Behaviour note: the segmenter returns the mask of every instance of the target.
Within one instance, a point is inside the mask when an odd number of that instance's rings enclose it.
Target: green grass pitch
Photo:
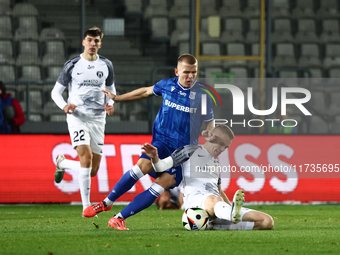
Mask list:
[[[154,205],[149,208],[130,218],[126,222],[131,231],[118,231],[107,226],[107,222],[113,215],[121,210],[124,206],[114,206],[111,211],[101,213],[98,218],[81,218],[81,206],[75,206],[52,204],[42,205],[10,205],[0,206],[0,254],[42,254],[46,255],[83,254],[119,254],[207,254],[211,255],[220,254],[340,254],[340,222],[339,213],[340,205],[273,205],[249,206],[247,207],[265,212],[273,216],[275,223],[274,230],[258,231],[187,231],[182,227],[181,218],[183,212],[179,210],[169,210],[159,211]]]

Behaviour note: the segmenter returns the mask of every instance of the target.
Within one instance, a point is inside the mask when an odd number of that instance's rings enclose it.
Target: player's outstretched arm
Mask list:
[[[129,101],[136,100],[149,97],[153,95],[153,86],[149,86],[151,87],[143,87],[121,95],[116,95],[112,92],[106,89],[104,89],[102,90],[108,98],[110,98],[116,102]]]
[[[214,121],[211,121],[207,123],[207,125],[206,130],[203,130],[202,133],[201,133],[204,138],[209,141],[209,140],[211,137],[211,131],[213,130],[214,126]]]
[[[156,172],[163,172],[169,169],[173,166],[173,160],[171,156],[168,157],[164,159],[159,159],[157,148],[152,145],[148,143],[146,143],[141,147],[142,149],[142,153],[146,155],[151,158],[152,163],[154,168]]]

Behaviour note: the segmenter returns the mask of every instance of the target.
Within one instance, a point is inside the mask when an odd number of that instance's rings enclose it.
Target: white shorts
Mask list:
[[[93,122],[84,122],[80,119],[71,115],[67,117],[68,128],[70,135],[72,143],[73,149],[80,145],[89,145],[93,153],[100,155],[102,155],[102,150],[104,142],[105,123]]]
[[[190,195],[188,196],[184,196],[184,202],[185,210],[189,208],[200,208],[204,210],[205,210],[205,206],[204,206],[206,198],[211,195],[214,195],[210,193],[190,193]]]

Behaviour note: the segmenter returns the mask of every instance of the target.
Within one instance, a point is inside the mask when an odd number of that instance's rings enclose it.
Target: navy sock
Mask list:
[[[151,187],[147,190],[146,190],[135,197],[133,201],[129,204],[120,212],[123,218],[125,219],[143,210],[152,205],[157,198],[164,190],[164,188],[162,192],[158,192]]]
[[[132,188],[132,187],[138,180],[139,179],[135,176],[133,177],[132,178],[131,173],[134,174],[132,169],[131,169],[124,174],[116,184],[108,196],[109,199],[113,202],[125,193]]]

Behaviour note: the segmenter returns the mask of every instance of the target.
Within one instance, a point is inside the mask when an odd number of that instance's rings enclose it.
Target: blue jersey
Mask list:
[[[159,141],[173,148],[178,148],[190,144],[197,144],[202,122],[211,122],[214,118],[211,96],[207,96],[207,115],[201,115],[201,99],[202,95],[207,93],[201,89],[206,89],[203,85],[197,82],[196,82],[189,88],[183,87],[179,82],[177,77],[174,78],[164,79],[155,84],[153,90],[154,95],[163,97],[163,102],[154,122],[153,131],[153,141]]]

